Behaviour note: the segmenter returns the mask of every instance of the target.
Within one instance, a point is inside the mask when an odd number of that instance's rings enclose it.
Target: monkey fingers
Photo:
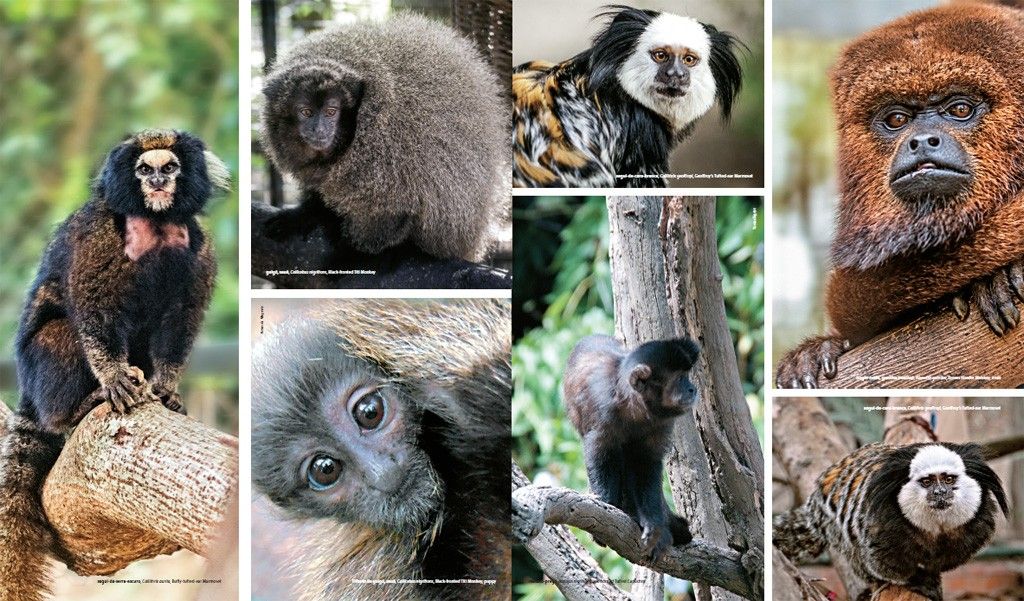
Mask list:
[[[187,415],[186,409],[178,392],[163,384],[153,384],[153,394],[167,409],[183,415]]]
[[[818,373],[823,373],[827,379],[834,379],[838,372],[838,358],[850,348],[850,341],[838,336],[824,336],[807,339],[783,358],[780,362],[776,374],[776,388],[801,388],[812,389],[818,387]]]
[[[953,298],[953,308],[956,315],[963,321],[969,315],[970,305],[963,299],[968,295],[980,312],[981,316],[997,336],[1002,336],[1020,323],[1020,314],[1015,301],[1020,298],[1021,285],[1024,278],[1019,265],[1015,263],[998,271],[991,276],[974,282]]]
[[[109,382],[103,385],[103,392],[113,411],[119,413],[126,413],[135,405],[144,399],[146,381],[142,370],[134,366],[128,366],[127,370],[119,370]]]

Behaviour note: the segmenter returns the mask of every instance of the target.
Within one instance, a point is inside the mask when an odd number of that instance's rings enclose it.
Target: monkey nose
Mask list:
[[[911,151],[915,152],[919,150],[925,151],[929,149],[939,149],[943,143],[943,135],[933,132],[925,132],[911,137],[908,141],[908,147]]]

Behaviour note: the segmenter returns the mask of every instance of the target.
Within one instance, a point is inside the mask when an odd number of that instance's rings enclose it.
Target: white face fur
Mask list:
[[[940,445],[932,445],[921,448],[911,462],[909,479],[898,494],[898,501],[902,512],[907,519],[919,529],[935,534],[962,526],[973,518],[981,504],[983,491],[975,480],[966,475],[963,461],[958,454]],[[937,509],[931,506],[927,500],[928,490],[920,481],[926,478],[937,477],[941,475],[954,475],[956,480],[952,487],[954,489],[951,504],[944,509]]]
[[[703,26],[695,19],[667,13],[663,13],[654,19],[640,37],[635,51],[621,66],[617,75],[620,85],[638,102],[661,115],[670,122],[675,130],[680,130],[706,113],[713,105],[716,93],[714,78],[709,65],[711,42]],[[675,48],[688,48],[700,61],[690,69],[689,91],[682,97],[670,97],[657,93],[656,77],[659,67],[650,54],[657,49],[666,47]]]
[[[176,187],[176,178],[181,172],[180,162],[174,153],[165,149],[153,149],[142,153],[136,161],[135,174],[140,181],[146,207],[153,211],[159,212],[170,208],[173,203],[174,194]]]

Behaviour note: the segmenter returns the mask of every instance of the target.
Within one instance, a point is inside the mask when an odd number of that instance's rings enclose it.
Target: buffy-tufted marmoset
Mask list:
[[[171,410],[185,412],[176,389],[211,295],[215,271],[211,243],[196,218],[216,188],[228,188],[229,175],[223,163],[207,150],[201,140],[183,131],[147,130],[128,137],[108,153],[89,201],[59,226],[44,255],[21,316],[15,344],[20,401],[0,450],[0,598],[21,601],[41,599],[46,589],[47,556],[61,553],[42,510],[39,494],[44,479],[62,448],[65,434],[97,404],[105,402],[120,413],[153,396]]]
[[[446,301],[362,300],[341,301],[277,325],[255,349],[253,360],[253,395],[252,474],[254,486],[293,519],[311,526],[294,562],[300,598],[304,601],[372,601],[394,599],[442,601],[508,599],[510,587],[510,488],[511,316],[508,301],[475,299]]]
[[[924,307],[948,302],[958,317],[965,319],[969,311],[978,311],[997,337],[1018,326],[1024,291],[1024,82],[1024,10],[971,4],[944,7],[913,13],[863,35],[843,51],[831,75],[839,138],[838,173],[841,194],[825,302],[832,329],[827,335],[808,339],[781,360],[776,375],[777,387],[817,387],[820,374],[835,378],[840,354],[900,323]]]
[[[503,102],[497,78],[473,44],[448,26],[414,14],[400,14],[383,21],[334,26],[302,39],[277,59],[264,84],[265,101],[262,120],[262,145],[276,165],[297,180],[304,192],[301,206],[279,212],[267,226],[270,237],[292,233],[333,215],[345,241],[359,252],[374,255],[407,242],[436,257],[479,260],[488,248],[496,222],[507,207],[510,154],[504,134],[509,112]]]

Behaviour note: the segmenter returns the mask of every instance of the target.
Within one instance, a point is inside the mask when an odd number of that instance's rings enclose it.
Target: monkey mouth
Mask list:
[[[924,160],[916,163],[895,173],[891,180],[892,185],[901,182],[905,182],[922,176],[929,177],[937,177],[970,178],[969,174],[953,166],[938,161],[928,160]]]
[[[972,176],[958,167],[933,159],[919,160],[902,169],[894,169],[890,179],[890,188],[896,196],[905,202],[934,201],[941,201],[955,198],[970,184]]]
[[[687,93],[689,88],[681,86],[661,85],[654,88],[657,94],[671,98],[683,98]]]

